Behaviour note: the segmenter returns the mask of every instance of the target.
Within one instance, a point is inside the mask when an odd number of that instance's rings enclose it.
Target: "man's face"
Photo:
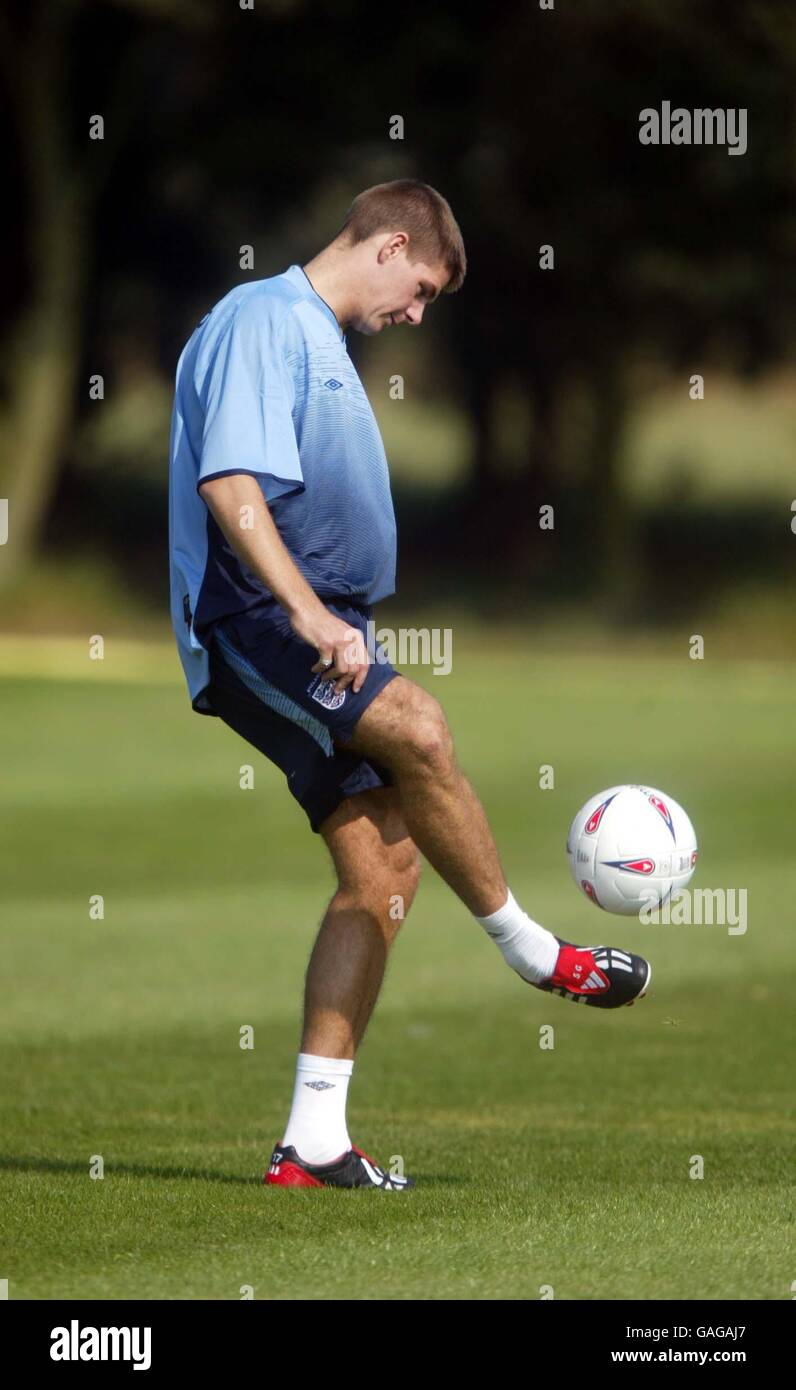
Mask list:
[[[357,314],[353,318],[350,325],[366,335],[376,334],[386,327],[404,323],[416,326],[421,323],[425,307],[441,293],[450,278],[447,268],[441,265],[430,266],[420,261],[412,262],[408,260],[406,247],[391,251],[389,242],[374,265],[373,272],[363,290]]]

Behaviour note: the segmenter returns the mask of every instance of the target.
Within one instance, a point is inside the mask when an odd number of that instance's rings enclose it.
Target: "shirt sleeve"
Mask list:
[[[292,415],[294,390],[279,337],[270,322],[246,310],[236,313],[219,334],[196,388],[205,413],[197,485],[224,474],[246,473],[257,477],[267,501],[304,487],[304,483]]]

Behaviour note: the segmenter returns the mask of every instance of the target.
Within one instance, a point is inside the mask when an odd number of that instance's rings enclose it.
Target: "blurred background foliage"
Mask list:
[[[10,539],[0,550],[2,625],[12,630],[67,627],[110,612],[127,627],[167,625],[167,489],[169,421],[175,362],[196,321],[235,284],[304,263],[333,237],[354,194],[377,181],[409,175],[426,179],[448,197],[465,237],[470,269],[462,291],[429,310],[421,329],[347,340],[386,439],[399,525],[399,601],[418,616],[429,603],[460,604],[478,617],[612,625],[618,632],[708,620],[774,654],[796,654],[794,307],[796,12],[790,0],[629,0],[502,4],[393,10],[304,0],[131,0],[10,0],[0,24],[7,154],[0,415],[0,496],[9,497]],[[733,157],[722,147],[640,145],[639,110],[669,100],[673,106],[748,109],[748,152]],[[555,248],[555,270],[539,269],[540,246]],[[540,506],[555,507],[555,529],[539,529]],[[691,375],[704,376],[705,400],[689,399]],[[239,270],[240,246],[254,246],[254,270]],[[105,399],[90,400],[89,377],[102,374]],[[390,378],[404,376],[405,399],[390,399]],[[105,139],[88,138],[94,115],[104,117]],[[404,140],[389,138],[393,116],[404,117]]]

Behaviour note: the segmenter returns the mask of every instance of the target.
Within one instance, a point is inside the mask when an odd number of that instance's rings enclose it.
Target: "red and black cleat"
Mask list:
[[[377,1188],[382,1190],[399,1191],[415,1187],[414,1179],[388,1174],[358,1147],[354,1146],[330,1163],[319,1165],[309,1164],[300,1158],[294,1147],[277,1144],[274,1149],[269,1167],[262,1180],[267,1185],[302,1187]]]
[[[561,945],[554,973],[550,979],[534,987],[573,1001],[600,1008],[613,1008],[630,1005],[645,994],[652,977],[651,964],[642,957],[618,948],[604,946],[579,947],[555,937]]]

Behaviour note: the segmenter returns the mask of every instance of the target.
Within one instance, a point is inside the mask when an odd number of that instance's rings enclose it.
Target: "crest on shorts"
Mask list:
[[[337,709],[345,702],[347,688],[337,693],[334,689],[334,680],[321,680],[313,691],[311,682],[307,693],[312,692],[312,698],[328,709]]]

